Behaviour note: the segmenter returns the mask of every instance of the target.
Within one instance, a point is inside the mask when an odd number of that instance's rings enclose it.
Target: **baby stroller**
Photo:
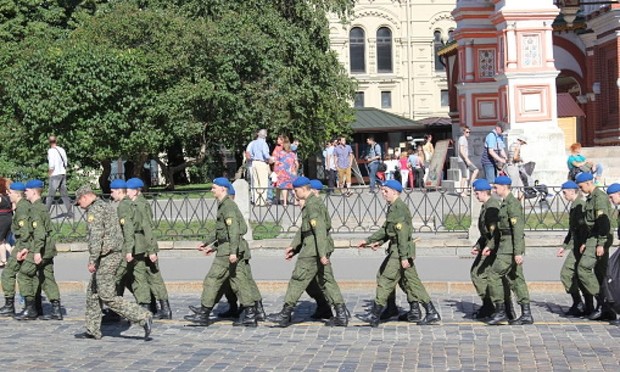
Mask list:
[[[541,198],[540,203],[546,202],[549,193],[547,185],[540,184],[538,180],[534,180],[532,176],[535,166],[535,162],[529,162],[519,166],[519,175],[524,186],[523,194],[526,199],[530,199],[534,198],[539,197]]]

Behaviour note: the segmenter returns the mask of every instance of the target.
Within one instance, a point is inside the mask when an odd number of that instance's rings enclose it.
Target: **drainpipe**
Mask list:
[[[413,85],[411,73],[411,69],[412,59],[411,60],[410,26],[411,4],[412,0],[409,0],[406,2],[407,6],[407,14],[406,19],[407,25],[406,30],[407,34],[406,36],[407,62],[407,80],[408,100],[408,104],[409,118],[412,119],[414,118],[413,113]]]

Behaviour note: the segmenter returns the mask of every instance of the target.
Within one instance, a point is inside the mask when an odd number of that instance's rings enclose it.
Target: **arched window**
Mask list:
[[[378,29],[377,34],[377,64],[379,73],[393,73],[392,60],[392,38],[391,31],[388,27],[383,27]]]
[[[365,64],[365,34],[362,28],[356,27],[351,29],[349,37],[350,49],[350,67],[351,73],[366,73]]]
[[[435,71],[445,71],[445,67],[442,62],[440,56],[439,58],[438,52],[444,44],[442,40],[442,34],[440,30],[436,30],[434,33],[434,39],[433,44],[434,44],[435,66]]]

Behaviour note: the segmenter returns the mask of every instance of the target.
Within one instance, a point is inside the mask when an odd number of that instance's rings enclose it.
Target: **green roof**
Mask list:
[[[402,117],[401,116],[374,108],[356,108],[355,113],[356,119],[351,125],[354,132],[375,132],[411,130],[424,130],[426,125],[417,123],[413,120]]]

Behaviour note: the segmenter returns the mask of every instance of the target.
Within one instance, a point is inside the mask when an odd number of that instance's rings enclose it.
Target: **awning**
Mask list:
[[[569,93],[557,93],[557,115],[559,118],[564,117],[585,117],[586,115],[580,107]]]
[[[375,108],[355,108],[355,120],[351,125],[354,132],[370,133],[371,132],[388,132],[405,131],[418,130],[422,131],[425,129],[425,125],[398,115]]]

